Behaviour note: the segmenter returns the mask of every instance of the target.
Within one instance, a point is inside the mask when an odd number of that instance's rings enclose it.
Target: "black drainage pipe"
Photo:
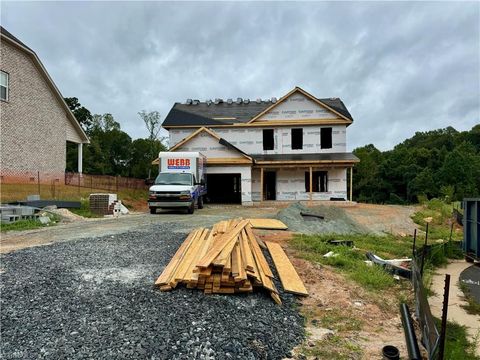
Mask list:
[[[399,351],[397,347],[390,345],[386,345],[388,346],[384,346],[382,350],[382,355],[383,355],[382,359],[387,360],[398,360],[400,359],[399,355]]]
[[[419,348],[413,324],[408,307],[405,303],[400,303],[400,311],[401,315],[402,323],[404,330],[407,348],[410,360],[420,360],[422,359]]]

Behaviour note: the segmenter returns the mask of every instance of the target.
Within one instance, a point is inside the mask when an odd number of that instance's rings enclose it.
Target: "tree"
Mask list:
[[[161,124],[160,113],[157,111],[148,112],[148,113],[144,110],[143,110],[138,113],[140,117],[141,117],[145,124],[149,133],[149,135],[148,139],[152,141],[157,140],[161,129]]]
[[[160,151],[165,151],[166,149],[164,145],[158,140],[142,139],[137,139],[132,142],[132,149],[130,169],[130,176],[138,178],[150,178],[155,176],[158,171],[158,167],[151,164],[152,160],[155,158],[150,155],[152,148],[157,157]]]
[[[88,109],[81,105],[76,97],[72,97],[68,98],[64,98],[65,101],[74,115],[77,120],[85,131],[88,133],[92,124],[92,115]]]

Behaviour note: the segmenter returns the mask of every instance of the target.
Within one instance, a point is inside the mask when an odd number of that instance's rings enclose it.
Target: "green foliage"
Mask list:
[[[447,325],[445,347],[445,352],[444,359],[480,360],[479,357],[475,355],[475,344],[469,341],[467,333],[465,327],[458,324],[454,322],[447,321]],[[437,325],[439,329],[441,325],[440,319],[436,319]]]
[[[396,285],[392,275],[383,270],[383,268],[376,266],[370,266],[365,263],[366,258],[365,253],[370,251],[383,258],[398,258],[411,256],[412,242],[412,238],[404,238],[392,236],[358,235],[340,235],[333,234],[329,235],[296,235],[291,242],[292,246],[300,251],[301,256],[311,261],[317,262],[334,267],[346,274],[348,278],[356,282],[368,290],[383,290]],[[355,248],[328,244],[328,240],[334,240],[332,239],[341,240],[339,239],[354,240]],[[324,255],[332,250],[337,256],[324,257]]]
[[[37,220],[21,220],[16,222],[7,224],[1,224],[0,226],[1,232],[11,231],[15,231],[28,230],[37,228],[45,226],[42,223]]]
[[[354,150],[354,154],[360,158],[360,162],[354,169],[354,196],[356,200],[366,202],[400,204],[415,202],[420,197],[425,197],[429,199],[435,197],[441,197],[448,201],[460,200],[464,197],[477,196],[480,192],[480,125],[476,125],[470,131],[460,132],[451,127],[427,132],[418,132],[411,138],[406,140],[389,151],[381,152],[371,144]]]
[[[132,140],[128,134],[121,130],[121,126],[111,114],[93,115],[79,103],[77,98],[66,98],[65,100],[76,117],[89,136],[90,143],[83,146],[83,170],[85,174],[114,175],[139,178],[155,177],[158,166],[152,166],[151,162],[157,157],[160,151],[165,151],[166,147],[157,138],[161,123],[159,113],[155,111],[148,113],[144,111],[139,113],[146,125],[149,132],[149,138]],[[66,171],[77,171],[77,155],[78,151],[77,144],[67,142],[67,160]]]
[[[90,204],[88,199],[80,199],[81,205],[82,206],[78,209],[74,208],[70,209],[70,211],[78,215],[88,218],[95,218],[102,217],[102,215],[99,215],[90,211]]]

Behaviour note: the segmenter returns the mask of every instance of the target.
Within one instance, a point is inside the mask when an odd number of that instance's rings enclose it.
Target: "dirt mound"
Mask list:
[[[332,206],[318,206],[309,208],[299,203],[295,203],[280,211],[276,217],[287,225],[290,231],[307,234],[330,233],[345,234],[368,233],[368,229],[357,223],[352,218],[348,216],[344,209]],[[305,213],[323,216],[323,219],[317,218],[318,219],[311,218],[307,220],[300,213]]]
[[[72,212],[67,209],[63,208],[58,208],[54,209],[49,209],[49,212],[59,215],[62,219],[62,221],[67,222],[71,222],[78,221],[86,219],[85,218]]]

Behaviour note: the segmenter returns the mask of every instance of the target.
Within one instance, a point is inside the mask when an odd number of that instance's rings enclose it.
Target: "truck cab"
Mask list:
[[[150,187],[149,192],[148,204],[151,214],[155,214],[158,208],[173,208],[186,209],[189,213],[193,215],[196,203],[199,209],[203,209],[203,198],[206,194],[206,185],[203,178],[205,160],[203,156],[199,153],[178,153],[162,152],[159,154],[160,162],[160,172],[155,180],[154,185]]]

